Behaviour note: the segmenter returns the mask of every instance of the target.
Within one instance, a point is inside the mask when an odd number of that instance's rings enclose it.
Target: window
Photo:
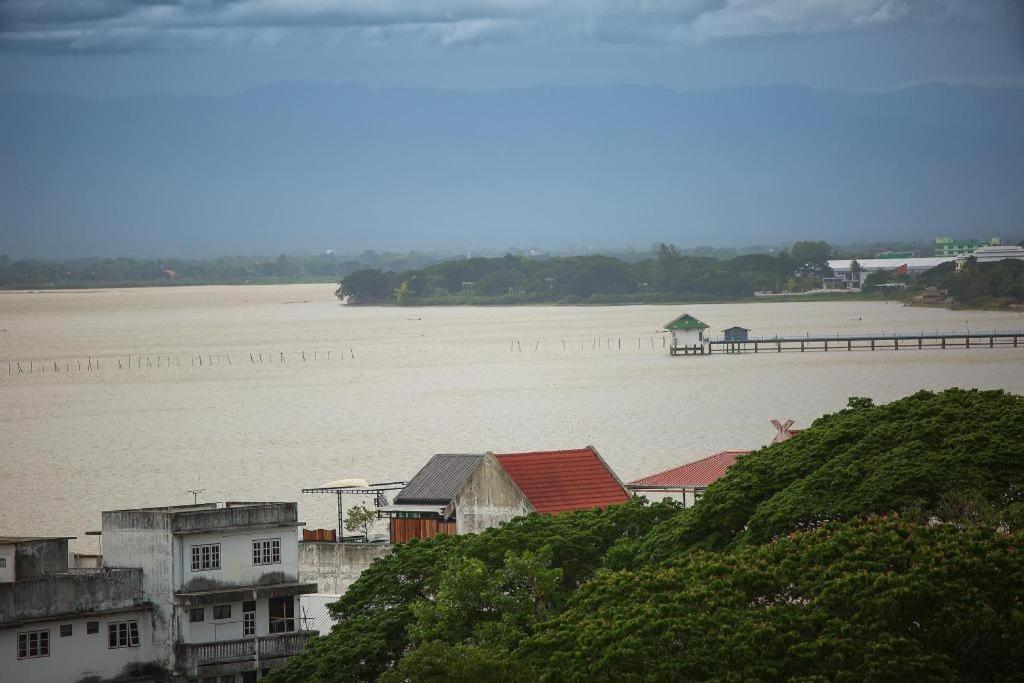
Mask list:
[[[0,556],[0,568],[6,568],[7,566],[7,557],[4,556]]]
[[[86,627],[86,634],[97,634],[99,631],[99,621],[88,621]]]
[[[59,633],[60,637],[69,637],[73,635],[73,624],[62,624],[59,628]]]
[[[137,647],[140,645],[139,633],[137,620],[108,623],[108,648]]]
[[[191,546],[191,561],[192,571],[216,570],[220,570],[220,544],[205,544]]]
[[[199,622],[203,622],[205,619],[205,607],[199,607],[197,608],[191,608],[189,611],[189,619],[190,623]]]
[[[280,633],[295,631],[294,616],[294,599],[290,596],[285,597],[271,598],[269,601],[269,633]]]
[[[266,539],[253,541],[253,565],[263,565],[281,563],[280,544],[280,539]]]
[[[217,620],[220,619],[227,619],[231,618],[231,604],[226,604],[224,605],[215,605],[213,608],[213,619]]]
[[[256,605],[255,601],[244,601],[242,606],[243,616],[243,637],[255,635],[256,615]]]
[[[49,657],[49,629],[37,631],[27,632],[18,634],[18,659],[24,659],[45,657]]]

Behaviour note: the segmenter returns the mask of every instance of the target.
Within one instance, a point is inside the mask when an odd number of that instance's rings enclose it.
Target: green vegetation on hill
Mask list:
[[[944,291],[952,298],[957,306],[973,308],[997,307],[1008,304],[1024,304],[1024,261],[1012,259],[980,264],[971,258],[958,273],[953,263],[944,264],[921,275],[919,279],[919,287],[931,287]]]
[[[533,514],[484,533],[399,544],[393,554],[374,563],[332,608],[340,622],[270,678],[274,681],[740,680],[995,679],[1016,677],[1024,665],[1024,445],[1024,398],[1002,392],[952,389],[941,393],[921,392],[883,406],[852,398],[848,409],[821,418],[795,438],[746,455],[691,508],[636,499],[622,506],[553,516]]]

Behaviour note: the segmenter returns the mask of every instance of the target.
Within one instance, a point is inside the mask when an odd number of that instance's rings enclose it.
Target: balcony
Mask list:
[[[186,675],[194,676],[201,672],[206,673],[223,673],[255,669],[258,660],[260,668],[271,667],[279,663],[271,660],[278,660],[299,654],[315,631],[296,631],[288,633],[269,635],[236,640],[201,643],[177,643],[175,649],[178,669],[183,670]]]

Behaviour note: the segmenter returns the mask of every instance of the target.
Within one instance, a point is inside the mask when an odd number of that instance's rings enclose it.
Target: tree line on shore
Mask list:
[[[268,679],[274,683],[343,681],[700,680],[1008,680],[1018,676],[1024,661],[1024,398],[1001,391],[951,389],[937,393],[923,391],[885,405],[851,397],[848,408],[820,418],[794,438],[744,455],[693,507],[635,499],[620,506],[552,515],[532,514],[484,532],[399,544],[389,556],[376,560],[331,608],[338,623]]]
[[[827,262],[835,250],[825,242],[796,242],[790,249],[771,254],[747,254],[727,259],[688,255],[673,245],[661,244],[650,257],[634,261],[602,255],[537,258],[510,254],[495,258],[474,258],[446,261],[415,270],[400,272],[370,268],[357,271],[341,280],[336,295],[354,304],[376,304],[393,303],[401,305],[465,303],[597,303],[673,301],[683,296],[693,299],[735,298],[749,296],[758,291],[803,290],[820,287],[822,278],[830,273]]]

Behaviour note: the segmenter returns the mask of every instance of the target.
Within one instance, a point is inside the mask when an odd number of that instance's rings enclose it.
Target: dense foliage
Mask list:
[[[969,258],[959,272],[953,263],[948,263],[924,273],[920,278],[920,285],[931,286],[944,291],[960,306],[969,307],[983,307],[1009,303],[1014,304],[1024,303],[1024,261],[1012,259],[985,263],[979,263]]]
[[[799,242],[793,245],[793,256],[784,250],[776,254],[748,254],[724,260],[703,256],[686,255],[674,246],[662,244],[653,256],[633,262],[608,256],[583,256],[534,258],[509,254],[502,258],[474,258],[444,262],[421,269],[402,272],[364,269],[342,279],[337,295],[357,304],[399,303],[408,304],[578,302],[607,303],[626,301],[659,302],[677,300],[681,297],[711,299],[751,296],[755,291],[812,288],[820,285],[822,276],[828,273],[826,260],[832,255],[832,248],[824,242]]]
[[[400,544],[392,555],[374,563],[333,608],[340,622],[272,677],[273,681],[410,680],[737,680],[990,679],[1014,676],[1024,665],[1024,467],[1024,398],[998,391],[950,390],[939,393],[922,392],[883,406],[852,398],[849,408],[823,417],[788,442],[767,447],[744,457],[690,509],[636,499],[622,506],[553,516],[530,515],[484,533]]]

